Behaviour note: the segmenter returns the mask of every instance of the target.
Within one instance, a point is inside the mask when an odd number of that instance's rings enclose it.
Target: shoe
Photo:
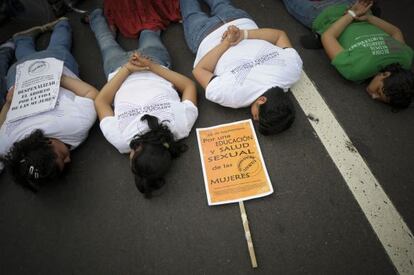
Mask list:
[[[305,49],[322,49],[323,47],[323,46],[321,42],[320,35],[316,33],[311,33],[313,34],[304,35],[300,37],[300,41],[302,45]]]
[[[36,26],[20,32],[16,33],[13,35],[13,39],[14,39],[18,36],[22,36],[20,35],[27,36],[32,36],[30,37],[35,38],[40,34],[49,31],[53,30],[54,26],[59,22],[64,20],[68,20],[68,18],[66,17],[62,17],[58,19],[54,21],[53,21],[41,26]]]
[[[56,20],[48,23],[44,25],[40,26],[41,27],[43,32],[52,31],[56,24],[60,22],[66,20],[70,20],[66,17],[61,17]]]
[[[29,36],[33,38],[35,38],[40,34],[43,32],[41,26],[36,26],[23,31],[19,32],[16,33],[12,36],[14,40],[19,36]]]
[[[5,42],[0,44],[0,48],[2,48],[6,47],[10,48],[14,50],[15,48],[15,44],[12,39],[10,39],[6,41]]]
[[[82,16],[81,17],[80,19],[81,23],[88,25],[89,25],[90,21],[90,13],[88,12]]]

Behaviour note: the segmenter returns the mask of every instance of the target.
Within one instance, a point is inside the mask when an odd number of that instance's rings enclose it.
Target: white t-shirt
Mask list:
[[[158,118],[160,122],[164,121],[173,134],[175,139],[178,140],[188,136],[198,116],[198,109],[191,101],[187,100],[181,101],[176,91],[170,82],[159,76],[151,72],[138,72],[130,75],[124,82],[116,94],[114,101],[114,116],[105,117],[100,123],[100,127],[106,139],[122,153],[126,153],[130,152],[130,142],[136,134],[143,134],[149,131],[147,121],[141,121],[141,117],[146,114],[154,116]],[[109,74],[108,81],[118,72]]]
[[[6,120],[0,129],[0,155],[5,155],[12,146],[14,142],[20,141],[37,129],[43,130],[45,136],[58,139],[63,142],[71,146],[71,151],[78,146],[87,138],[89,130],[93,125],[96,119],[96,113],[93,100],[88,98],[78,96],[69,90],[61,87],[60,88],[56,106],[53,110],[41,113],[12,122],[8,122],[7,116]],[[64,66],[63,74],[77,79],[77,76]]]
[[[291,48],[284,49],[274,45],[264,40],[252,39],[247,39],[228,49],[219,59],[214,72],[215,76],[206,87],[206,98],[211,101],[227,107],[236,108],[246,107],[250,105],[268,89],[277,86],[287,91],[300,78],[302,69],[302,61],[295,49]],[[257,25],[251,19],[238,19],[225,24],[207,36],[201,43],[199,47],[194,65],[194,68],[204,55],[220,43],[222,35],[229,25],[234,25],[241,29],[258,29]]]

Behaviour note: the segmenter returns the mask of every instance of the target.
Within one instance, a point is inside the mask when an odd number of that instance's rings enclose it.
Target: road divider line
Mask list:
[[[392,203],[362,157],[361,156],[325,102],[308,76],[303,71],[301,80],[290,89],[306,115],[308,119],[348,186],[379,239],[397,271],[401,274],[414,274],[414,241],[412,233]]]

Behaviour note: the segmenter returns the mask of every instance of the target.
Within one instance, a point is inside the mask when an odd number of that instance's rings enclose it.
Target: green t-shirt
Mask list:
[[[334,65],[341,75],[347,79],[353,81],[362,81],[375,75],[386,66],[393,63],[399,63],[403,68],[407,69],[411,68],[414,52],[410,47],[396,40],[379,28],[365,21],[352,23],[343,31],[338,40],[344,50],[335,56],[331,63]],[[325,31],[346,12],[348,6],[342,5],[334,5],[325,9],[314,21],[312,26],[315,31],[321,34]]]

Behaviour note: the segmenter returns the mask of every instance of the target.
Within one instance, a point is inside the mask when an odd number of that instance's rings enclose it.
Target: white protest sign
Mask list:
[[[16,71],[15,88],[10,109],[7,115],[8,121],[14,121],[43,112],[51,110],[55,107],[58,96],[60,85],[60,80],[63,69],[63,61],[53,58],[40,59],[30,60],[16,66]]]

